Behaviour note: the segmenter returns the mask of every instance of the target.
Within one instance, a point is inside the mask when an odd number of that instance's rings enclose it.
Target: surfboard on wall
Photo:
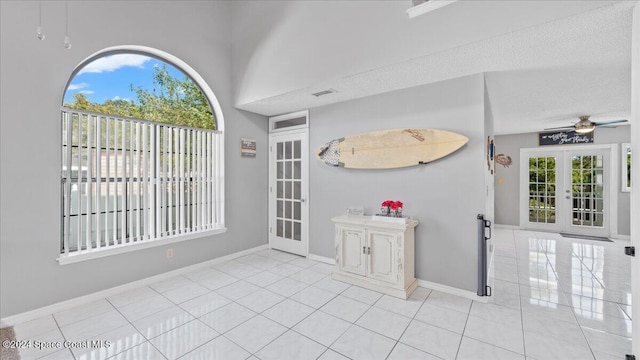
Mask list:
[[[448,131],[435,129],[393,129],[364,133],[333,140],[329,142],[319,149],[317,153],[318,159],[326,163],[327,165],[358,169],[385,169],[405,167],[428,163],[446,156],[456,151],[468,142],[468,138],[460,134]]]

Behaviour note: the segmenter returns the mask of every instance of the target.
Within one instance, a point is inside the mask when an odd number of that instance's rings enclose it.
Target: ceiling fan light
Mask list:
[[[575,127],[575,132],[581,134],[586,134],[591,132],[594,131],[595,127],[593,124],[582,124],[578,123]]]

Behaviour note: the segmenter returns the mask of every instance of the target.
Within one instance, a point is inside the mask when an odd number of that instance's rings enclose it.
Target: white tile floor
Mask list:
[[[19,340],[59,341],[108,340],[112,344],[109,348],[43,349],[25,349],[21,353],[23,359],[262,359],[323,359],[538,359],[619,359],[631,350],[630,259],[621,254],[624,244],[564,239],[556,234],[498,229],[494,234],[495,251],[494,268],[490,275],[494,294],[486,304],[419,287],[407,301],[332,280],[331,266],[273,250],[266,250],[32,321],[14,327]]]

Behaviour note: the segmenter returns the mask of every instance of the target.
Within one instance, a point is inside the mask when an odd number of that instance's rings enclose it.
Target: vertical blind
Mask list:
[[[185,127],[130,118],[126,118],[62,108],[62,215],[61,254],[67,256],[217,229],[224,228],[222,158],[223,142],[222,133],[218,131]]]

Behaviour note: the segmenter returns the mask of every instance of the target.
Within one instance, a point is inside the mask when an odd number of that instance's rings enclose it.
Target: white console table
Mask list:
[[[357,217],[340,216],[332,219],[335,225],[336,266],[331,278],[404,299],[408,298],[418,285],[415,276],[414,258],[415,228],[419,222],[412,219],[376,219],[369,216]]]

